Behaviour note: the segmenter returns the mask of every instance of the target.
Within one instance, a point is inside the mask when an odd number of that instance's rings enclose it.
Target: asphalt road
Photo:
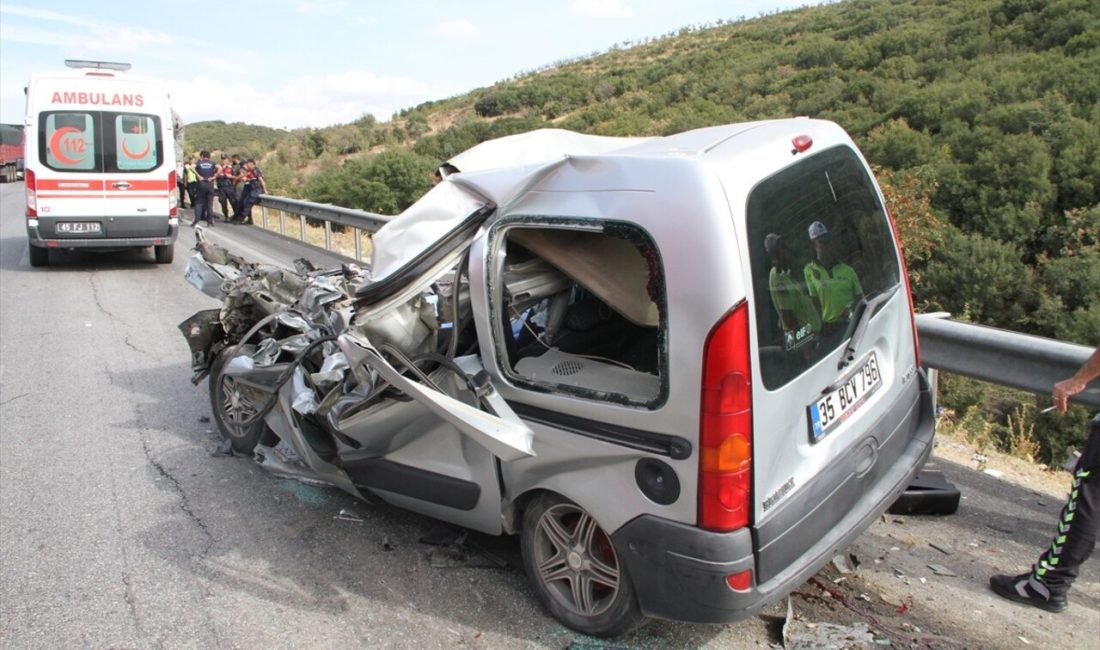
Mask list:
[[[106,255],[63,254],[44,270],[29,267],[22,221],[23,184],[0,185],[0,645],[4,648],[454,648],[672,647],[753,648],[777,644],[785,605],[738,625],[710,626],[654,622],[611,646],[578,636],[543,613],[527,588],[514,539],[471,536],[459,544],[458,532],[388,506],[361,503],[340,492],[271,477],[246,458],[220,456],[205,384],[191,385],[187,346],[175,326],[193,313],[217,304],[185,283],[182,276],[193,234],[185,226],[173,265],[153,265],[151,252]],[[964,490],[963,506],[955,517],[885,517],[850,549],[862,564],[850,575],[827,570],[790,599],[803,632],[812,636],[822,623],[865,626],[897,647],[1091,647],[1100,628],[1100,571],[1092,560],[1068,613],[1059,617],[1001,602],[984,587],[989,572],[1023,568],[1046,542],[1060,502],[941,460],[939,466]],[[287,264],[302,252],[247,228],[218,225],[212,235],[248,257]],[[947,566],[956,576],[935,575],[928,564]],[[454,541],[451,546],[430,545],[425,537]]]

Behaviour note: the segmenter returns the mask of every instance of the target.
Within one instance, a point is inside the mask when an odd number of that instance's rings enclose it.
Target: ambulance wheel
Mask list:
[[[171,264],[174,258],[174,245],[170,244],[168,245],[158,246],[154,246],[154,252],[156,263],[161,264]]]
[[[245,455],[251,454],[256,445],[267,438],[269,430],[263,418],[256,416],[263,404],[257,404],[253,397],[255,393],[246,389],[237,382],[236,378],[223,374],[223,368],[237,353],[237,346],[231,346],[222,351],[214,361],[208,381],[210,393],[211,405],[215,421],[222,435],[230,444],[234,451]]]
[[[637,602],[633,586],[625,565],[619,558],[609,536],[587,512],[578,505],[556,494],[544,493],[534,499],[524,511],[520,545],[525,570],[540,602],[558,620],[574,630],[597,637],[614,637],[631,631],[645,620]]]
[[[49,265],[49,251],[47,248],[35,246],[29,244],[29,257],[30,265],[34,267],[44,267]]]

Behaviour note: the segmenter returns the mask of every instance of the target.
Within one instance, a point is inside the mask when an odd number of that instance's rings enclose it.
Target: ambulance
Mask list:
[[[48,266],[50,250],[75,249],[98,252],[152,247],[157,264],[171,264],[179,227],[173,118],[166,86],[158,80],[128,74],[129,63],[66,60],[67,70],[33,74],[27,88],[25,177],[26,195],[26,222],[31,266]]]

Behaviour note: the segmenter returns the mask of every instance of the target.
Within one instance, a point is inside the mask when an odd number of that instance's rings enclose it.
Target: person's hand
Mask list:
[[[1087,382],[1080,380],[1075,377],[1072,377],[1055,384],[1052,392],[1054,408],[1064,415],[1068,409],[1068,401],[1070,397],[1083,391],[1087,385]]]

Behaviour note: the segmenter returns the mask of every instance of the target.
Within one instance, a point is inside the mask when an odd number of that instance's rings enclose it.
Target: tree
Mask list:
[[[896,170],[920,166],[932,161],[935,151],[933,142],[929,134],[912,129],[905,119],[894,119],[886,122],[871,130],[861,148],[872,163]]]
[[[1021,251],[1017,246],[979,235],[950,229],[941,247],[936,248],[926,268],[925,283],[927,291],[924,297],[931,309],[949,311],[957,317],[977,323],[992,325],[1021,322],[1036,306],[1033,272],[1023,261]]]

